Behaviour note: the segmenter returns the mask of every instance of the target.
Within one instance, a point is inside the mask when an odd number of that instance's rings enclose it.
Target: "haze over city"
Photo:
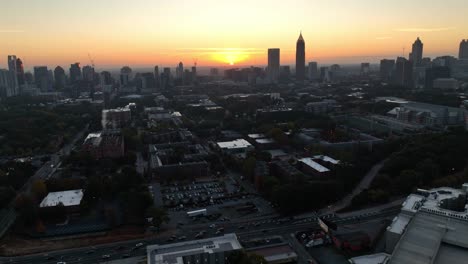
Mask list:
[[[2,14],[0,21],[0,57],[20,53],[27,69],[33,65],[64,66],[76,61],[87,62],[90,53],[100,68],[128,66],[174,65],[180,61],[190,65],[195,57],[200,66],[251,65],[266,65],[266,48],[281,48],[281,64],[294,64],[294,41],[301,30],[306,42],[306,61],[318,61],[325,64],[338,63],[358,63],[362,61],[376,62],[382,58],[401,56],[410,50],[410,44],[418,36],[424,39],[426,56],[433,57],[446,54],[457,55],[459,41],[466,36],[468,6],[464,0],[452,0],[444,1],[424,0],[406,1],[402,0],[381,2],[369,0],[341,1],[337,0],[326,1],[306,0],[280,1],[273,0],[246,1],[164,1],[84,0],[79,2],[56,0],[32,1],[2,1]],[[5,61],[1,60],[0,66],[5,66]]]
[[[461,264],[468,262],[468,0],[281,0],[0,0],[0,243],[0,264]]]

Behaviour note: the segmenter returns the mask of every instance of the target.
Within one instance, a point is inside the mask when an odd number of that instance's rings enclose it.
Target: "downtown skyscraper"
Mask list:
[[[278,48],[272,48],[268,49],[268,61],[267,74],[268,78],[271,83],[278,83],[280,72],[280,49]]]
[[[305,77],[305,42],[303,38],[301,33],[297,41],[296,46],[296,80],[299,81],[303,81]]]
[[[414,66],[419,66],[422,64],[423,52],[423,44],[420,39],[419,36],[416,41],[413,43],[412,48],[412,52],[410,53],[409,60],[412,61]]]
[[[463,39],[460,43],[459,50],[459,59],[463,59],[464,60],[468,59],[468,40]]]

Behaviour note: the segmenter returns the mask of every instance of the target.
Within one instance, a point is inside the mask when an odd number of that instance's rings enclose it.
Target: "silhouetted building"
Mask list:
[[[120,82],[121,86],[127,86],[130,82],[132,71],[132,70],[129,66],[125,66],[121,68],[120,75]]]
[[[392,78],[393,73],[395,65],[395,60],[384,59],[380,61],[380,78],[385,81],[390,81]]]
[[[15,76],[14,72],[4,69],[0,69],[0,97],[6,97],[15,96]]]
[[[94,68],[88,65],[86,66],[84,66],[82,70],[83,80],[87,82],[93,82],[94,80]]]
[[[176,69],[176,79],[181,79],[183,78],[184,70],[183,63],[181,62],[180,61]]]
[[[17,76],[17,59],[15,55],[8,55],[8,70],[14,75],[13,82],[13,87],[12,91],[14,95],[20,94],[19,93],[19,86]]]
[[[290,66],[280,66],[280,80],[283,81],[288,81],[291,77],[291,73]]]
[[[421,66],[422,62],[423,52],[423,44],[419,38],[419,36],[416,41],[413,43],[412,48],[412,53],[411,51],[409,60],[413,62],[413,66]]]
[[[271,48],[269,49],[268,50],[268,65],[267,72],[268,80],[273,83],[277,83],[279,79],[280,71],[280,49],[278,48]]]
[[[54,76],[55,84],[55,88],[58,90],[64,89],[66,84],[66,77],[65,72],[63,68],[59,66],[57,66],[54,70]]]
[[[296,79],[299,81],[303,81],[305,77],[305,43],[301,33],[296,44]]]
[[[71,64],[69,71],[70,73],[70,82],[73,83],[82,79],[82,74],[80,66],[80,63],[76,62],[78,63]]]
[[[412,62],[402,57],[398,57],[396,61],[396,65],[394,82],[395,84],[407,87],[412,87],[413,85],[412,77],[413,73],[413,66]]]
[[[151,89],[155,89],[156,87],[156,82],[153,73],[149,72],[150,73],[142,73],[140,79],[141,77],[141,83],[142,87],[140,88],[147,90]]]
[[[361,75],[365,76],[369,75],[370,71],[370,63],[361,63],[361,72],[360,70]]]
[[[50,85],[51,85],[49,77],[49,72],[47,66],[38,66],[34,67],[34,78],[37,88],[42,92],[48,92],[50,89]]]
[[[16,71],[18,84],[20,87],[20,92],[21,90],[21,86],[25,84],[24,68],[22,60],[19,58],[17,58],[16,63]]]
[[[459,51],[459,59],[468,59],[468,40],[463,39],[460,44]]]
[[[169,88],[169,87],[171,83],[171,69],[169,67],[165,67],[163,70],[163,73],[161,75],[161,89],[164,89],[162,90]]]
[[[308,76],[309,80],[318,80],[319,78],[318,67],[318,63],[316,62],[309,62],[308,65]]]
[[[105,71],[104,71],[100,73],[101,77],[100,78],[100,82],[101,86],[108,85],[112,85],[113,83],[112,77],[110,73],[111,72]]]
[[[160,67],[156,66],[154,68],[154,75],[156,88],[160,88],[160,75],[159,68]]]
[[[426,69],[425,76],[425,89],[429,89],[433,88],[433,84],[434,80],[443,78],[444,79],[450,78],[451,77],[450,68],[447,66],[433,66],[435,67],[428,68]]]

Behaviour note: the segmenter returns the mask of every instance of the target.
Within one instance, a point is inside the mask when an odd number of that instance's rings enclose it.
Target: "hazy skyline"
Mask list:
[[[468,6],[464,0],[449,0],[445,1],[421,0],[406,1],[338,0],[323,1],[309,0],[277,1],[258,0],[254,2],[245,0],[231,1],[200,0],[196,1],[137,0],[131,1],[115,0],[83,1],[51,0],[22,0],[8,1],[3,0],[0,21],[0,67],[5,67],[7,54],[15,54],[23,60],[27,69],[37,65],[62,65],[68,69],[70,63],[79,62],[83,65],[89,64],[88,53],[92,56],[98,68],[126,65],[136,66],[166,65],[175,66],[180,60],[187,66],[191,66],[195,57],[199,66],[222,66],[231,64],[246,65],[267,65],[267,48],[281,48],[281,64],[294,64],[296,40],[301,30],[306,44],[306,62],[314,60],[323,63],[356,63],[364,61],[374,62],[382,58],[393,58],[397,56],[407,56],[416,37],[420,37],[424,45],[424,56],[457,55],[460,40],[468,37],[468,21],[466,17]]]

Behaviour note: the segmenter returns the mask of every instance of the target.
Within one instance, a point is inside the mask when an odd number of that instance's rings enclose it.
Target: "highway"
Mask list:
[[[273,235],[283,235],[288,236],[292,233],[305,230],[319,229],[316,218],[312,217],[299,219],[290,218],[266,217],[262,219],[259,218],[254,221],[212,222],[217,226],[213,228],[209,227],[210,223],[203,229],[199,224],[195,228],[190,225],[180,227],[173,238],[169,236],[162,236],[137,240],[119,242],[92,247],[76,248],[39,254],[0,259],[4,263],[24,264],[29,263],[55,264],[60,261],[64,261],[68,264],[75,263],[97,263],[129,257],[146,256],[146,245],[153,244],[160,244],[173,243],[184,240],[190,240],[195,239],[195,235],[202,231],[207,232],[202,237],[209,237],[218,236],[222,233],[236,233],[240,241],[261,237]],[[344,218],[338,218],[332,215],[327,216],[329,220],[339,225],[361,223],[391,218],[399,213],[400,209],[395,208]],[[216,232],[218,227],[223,227],[225,231],[217,234]],[[143,243],[145,245],[138,248],[134,247],[139,243]],[[110,257],[104,260],[103,255],[107,255]]]

